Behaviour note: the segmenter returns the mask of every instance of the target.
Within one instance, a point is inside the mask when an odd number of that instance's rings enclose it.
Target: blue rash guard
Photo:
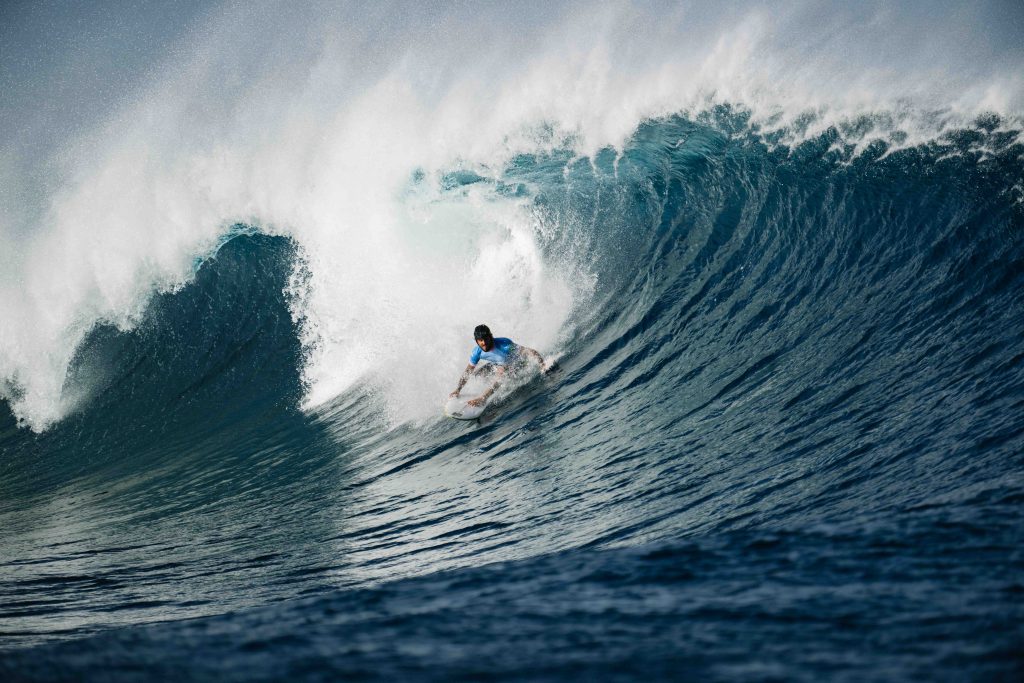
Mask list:
[[[478,346],[475,347],[470,358],[470,364],[476,366],[479,361],[483,360],[498,365],[503,365],[516,359],[518,346],[508,338],[495,338],[493,348],[489,351],[484,351]]]

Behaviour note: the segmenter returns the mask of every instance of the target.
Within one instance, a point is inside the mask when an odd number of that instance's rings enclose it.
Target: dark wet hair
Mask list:
[[[483,340],[485,343],[485,350],[490,351],[494,345],[494,338],[489,328],[485,325],[481,324],[474,329],[474,340]]]

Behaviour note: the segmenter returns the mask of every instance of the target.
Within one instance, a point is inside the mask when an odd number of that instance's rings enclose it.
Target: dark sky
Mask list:
[[[95,2],[68,0],[0,0],[0,198],[4,228],[18,230],[38,217],[47,188],[57,181],[54,170],[47,162],[59,156],[63,144],[94,127],[139,86],[146,82],[152,71],[173,55],[168,52],[187,41],[189,29],[211,3],[194,0],[122,0]]]
[[[92,119],[136,84],[166,53],[209,3],[192,0],[126,0],[94,2],[77,2],[73,0],[5,0],[0,7],[0,111],[5,127],[13,124],[20,134],[39,126],[60,126]]]

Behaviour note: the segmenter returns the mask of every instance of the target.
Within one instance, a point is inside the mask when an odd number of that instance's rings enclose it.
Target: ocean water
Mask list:
[[[5,680],[1019,680],[1024,673],[1024,54],[1014,38],[1022,13],[1000,2],[932,11],[884,6],[639,4],[457,7],[227,5],[172,12],[145,6],[67,16],[59,8],[9,9],[0,267],[0,676]],[[504,387],[478,422],[449,421],[440,412],[473,347],[472,328],[481,323],[558,361],[559,371]],[[36,52],[35,32],[65,21],[78,42]],[[144,18],[156,39],[139,48],[135,35]],[[70,54],[91,67],[69,75],[62,65]]]

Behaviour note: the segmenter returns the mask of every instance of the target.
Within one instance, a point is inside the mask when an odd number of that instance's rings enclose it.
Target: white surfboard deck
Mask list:
[[[448,398],[444,408],[444,415],[459,420],[474,420],[479,418],[487,406],[486,402],[481,406],[469,406],[468,402],[484,394],[493,383],[493,377],[481,373],[470,376],[457,398]],[[484,369],[488,365],[487,361],[482,361]]]
[[[444,410],[445,414],[452,418],[460,420],[474,420],[480,417],[486,406],[486,402],[479,406],[472,406],[467,403],[477,397],[473,396],[465,397],[461,396],[457,398],[450,398],[446,404]]]

